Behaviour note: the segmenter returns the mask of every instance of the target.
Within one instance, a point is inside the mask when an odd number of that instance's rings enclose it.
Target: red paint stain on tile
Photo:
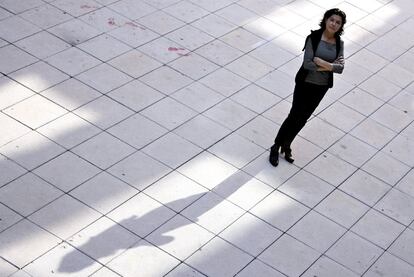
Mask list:
[[[95,6],[85,5],[81,5],[80,8],[83,9],[97,9],[100,7]]]
[[[169,46],[168,51],[182,51],[186,49],[182,48],[170,47]]]
[[[146,28],[137,24],[133,22],[127,22],[124,24],[135,28],[140,28],[142,30],[146,30]]]
[[[108,24],[112,26],[116,26],[118,24],[115,23],[115,19],[113,18],[108,18]]]

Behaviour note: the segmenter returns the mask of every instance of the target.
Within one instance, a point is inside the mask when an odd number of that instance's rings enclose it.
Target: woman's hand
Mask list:
[[[345,61],[343,56],[340,56],[332,63],[344,65]]]
[[[314,57],[313,61],[318,67],[318,71],[332,71],[333,69],[333,65],[330,63],[318,57]]]

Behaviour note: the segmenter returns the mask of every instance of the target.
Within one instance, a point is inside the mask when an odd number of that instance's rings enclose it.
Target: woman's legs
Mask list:
[[[275,140],[275,145],[278,153],[279,147],[283,147],[285,151],[285,155],[288,155],[291,159],[290,151],[290,145],[296,136],[305,125],[307,121],[315,110],[329,88],[325,86],[320,86],[309,83],[302,83],[300,84],[296,84],[293,96],[292,106],[288,116],[281,126]],[[275,155],[276,149],[273,150],[273,157]],[[293,159],[290,160],[293,162]]]

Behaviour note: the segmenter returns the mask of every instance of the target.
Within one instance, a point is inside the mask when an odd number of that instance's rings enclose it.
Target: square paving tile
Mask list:
[[[102,217],[69,239],[69,242],[75,247],[101,263],[105,264],[135,244],[140,238],[112,221],[105,217]],[[67,255],[66,260],[69,258]]]
[[[35,213],[30,216],[29,219],[36,224],[60,238],[65,239],[81,230],[100,217],[100,214],[70,196],[64,195]]]
[[[51,5],[47,4],[46,5],[42,5],[26,11],[20,14],[21,17],[39,27],[43,29],[47,29],[63,22],[71,19],[72,17],[67,13]],[[27,2],[33,2],[32,0]]]
[[[322,179],[330,184],[334,186],[338,186],[356,171],[356,167],[343,160],[338,158],[327,152],[324,152],[305,167],[305,171],[306,170]]]
[[[44,181],[32,173],[27,173],[27,174],[17,179],[0,189],[1,193],[1,202],[7,205],[22,215],[26,216],[34,212],[43,206],[54,200],[62,194],[62,192]]]
[[[34,262],[25,267],[25,271],[32,275],[37,276],[44,276],[50,274],[50,272],[54,272],[54,274],[72,274],[87,275],[91,274],[98,269],[100,265],[95,261],[77,249],[65,242],[63,242],[53,249],[42,256]]]
[[[282,185],[277,189],[280,191],[288,195],[294,199],[310,207],[314,207],[336,188],[333,186],[317,177],[305,171],[299,171],[298,173],[288,180]]]
[[[199,199],[182,211],[181,214],[194,222],[195,222],[215,234],[219,233],[239,218],[245,211],[215,194],[210,192],[204,195]]]
[[[103,96],[94,100],[74,111],[75,114],[97,126],[103,129],[106,129],[134,114],[131,110],[120,104],[108,97]]]
[[[348,232],[331,248],[327,251],[326,255],[336,261],[342,264],[359,274],[361,274],[366,271],[383,252],[382,249],[369,242],[350,232]]]
[[[64,149],[52,141],[37,133],[33,131],[19,138],[0,148],[0,153],[1,153],[27,169],[31,170],[64,152]]]
[[[6,144],[23,135],[30,132],[32,130],[26,126],[20,123],[15,119],[8,116],[2,113],[0,115],[0,123],[4,130],[0,138],[0,146],[6,145]]]
[[[146,194],[160,202],[171,209],[177,212],[181,211],[201,197],[208,191],[203,187],[196,183],[192,180],[174,171],[152,185],[145,190],[145,194]]]
[[[151,13],[156,10],[154,8],[144,2],[138,2],[131,0],[122,0],[110,5],[109,8],[114,10],[119,13],[124,15],[129,18],[133,20],[135,20],[141,17]]]
[[[276,240],[282,235],[282,232],[267,223],[248,213],[246,213],[234,223],[219,234],[220,237],[238,247],[253,256],[257,256],[262,252]],[[247,236],[250,239],[246,239]]]
[[[332,275],[339,277],[355,277],[360,276],[355,273],[336,262],[332,260],[325,256],[323,256],[317,260],[302,276],[307,277],[312,277],[316,276],[325,277],[334,276]]]
[[[365,164],[362,167],[363,170],[375,176],[393,187],[410,169],[410,167],[404,164],[390,156],[382,151],[380,151]]]
[[[140,111],[158,101],[164,97],[164,94],[163,94],[148,86],[138,80],[133,81],[128,83],[119,88],[116,89],[107,94],[108,96],[122,104],[137,112]]]
[[[125,142],[129,144],[138,149],[143,147],[147,145],[153,141],[153,140],[157,139],[169,131],[156,123],[139,114],[136,114],[117,124],[109,129],[108,132]]]
[[[214,37],[211,36],[200,30],[196,28],[191,25],[186,25],[166,35],[165,37],[174,42],[192,51],[193,51],[209,42],[213,41]]]
[[[414,204],[414,198],[398,190],[393,189],[384,197],[376,204],[374,208],[390,217],[407,226],[408,226],[413,219],[413,214],[409,211],[412,211]]]
[[[23,217],[18,214],[9,208],[2,204],[0,204],[1,219],[0,226],[0,232],[1,232],[13,225],[22,219]],[[2,267],[0,264],[0,269],[2,269]],[[1,264],[1,260],[0,262]]]
[[[142,190],[149,186],[167,174],[172,170],[162,163],[139,151],[116,164],[108,169],[109,172],[137,189]]]
[[[125,276],[145,275],[150,276],[164,275],[178,265],[180,261],[174,258],[158,248],[143,240],[142,240],[107,264],[107,267]]]
[[[237,276],[244,277],[248,277],[257,274],[261,276],[281,277],[286,275],[284,275],[275,269],[267,265],[259,260],[255,259],[249,264],[239,273],[238,272]]]
[[[368,213],[363,216],[352,228],[351,230],[357,234],[379,246],[384,249],[387,249],[391,244],[404,230],[405,226],[376,211],[372,208]]]
[[[286,231],[304,216],[309,210],[306,206],[277,191],[276,191],[269,195],[251,210],[252,214],[267,222],[277,228],[283,231]]]
[[[172,130],[190,119],[196,115],[196,112],[173,99],[169,97],[166,97],[149,107],[140,112],[143,115],[151,119],[160,125],[168,129],[168,130]]]
[[[189,23],[204,16],[208,14],[208,11],[205,10],[189,1],[185,1],[174,4],[164,9],[164,11],[181,20],[187,23]]]
[[[142,17],[137,20],[137,22],[160,34],[164,35],[170,32],[183,26],[185,23],[178,19],[160,10],[143,17]],[[151,1],[150,4],[153,4],[154,1]],[[166,1],[161,1],[164,2]]]
[[[127,201],[108,214],[107,216],[132,232],[144,238],[177,214],[172,210],[143,193],[140,193]]]
[[[101,7],[101,5],[97,2],[93,0],[81,1],[83,0],[73,0],[71,1],[59,0],[52,3],[52,4],[58,8],[76,17],[77,17],[83,14],[88,13],[97,9]]]
[[[404,277],[410,276],[414,274],[414,266],[410,265],[402,260],[392,255],[387,252],[385,252],[373,265],[367,272],[366,275],[368,277],[378,277],[382,275],[384,276],[389,275],[394,275]]]
[[[132,48],[106,34],[103,34],[99,36],[89,40],[83,43],[78,45],[77,47],[86,52],[99,59],[103,61],[107,61],[131,49]]]
[[[3,232],[0,238],[0,255],[7,260],[11,260],[17,267],[22,268],[58,244],[61,240],[27,220],[25,219]],[[21,237],[30,238],[22,241]],[[29,250],[31,251],[24,251]]]
[[[101,32],[95,28],[91,26],[76,18],[75,18],[60,24],[48,29],[48,31],[65,41],[69,44],[73,46],[81,43],[101,34]]]
[[[214,14],[210,14],[190,24],[193,26],[201,30],[214,37],[219,37],[231,31],[237,27],[232,23],[221,17]]]
[[[180,126],[173,131],[175,133],[182,137],[184,137],[191,142],[196,145],[203,148],[207,148],[215,143],[227,135],[230,131],[230,130],[210,119],[202,115],[198,115]]]
[[[67,192],[71,190],[97,174],[101,171],[94,166],[70,152],[66,152],[34,170],[34,173],[55,186],[64,191]]]
[[[50,64],[66,73],[71,76],[76,75],[93,67],[101,63],[99,60],[75,47],[72,47],[68,49],[58,53],[57,54],[46,59],[45,61]]]
[[[350,134],[363,141],[378,149],[382,148],[386,144],[397,134],[390,129],[375,121],[370,118],[366,118],[365,120],[350,132]]]
[[[231,99],[256,112],[260,114],[262,113],[280,101],[280,98],[268,91],[263,89],[256,85],[252,84],[233,95]]]
[[[128,185],[105,172],[103,172],[89,180],[80,186],[71,191],[70,194],[84,203],[100,212],[104,214],[108,212],[116,207],[137,193],[137,190]]]
[[[243,52],[224,43],[219,40],[215,40],[197,49],[195,52],[200,55],[204,57],[212,62],[217,64],[223,66],[239,58],[243,55]]]
[[[159,35],[152,31],[142,26],[137,23],[132,22],[128,22],[118,28],[113,30],[108,33],[110,35],[131,47],[135,48],[143,45],[159,37]]]
[[[156,89],[162,93],[168,95],[190,84],[192,80],[181,73],[174,70],[167,66],[163,66],[143,76],[139,80]]]
[[[40,59],[44,59],[57,53],[67,49],[71,47],[71,45],[51,34],[45,31],[40,32],[19,41],[14,44],[36,57]]]
[[[219,66],[198,55],[194,53],[190,53],[184,55],[178,59],[177,59],[168,64],[173,68],[194,80],[198,80],[213,71],[219,68]]]
[[[178,101],[199,112],[202,112],[218,103],[225,98],[218,93],[204,85],[199,82],[194,82],[188,86],[172,94],[171,97]]]
[[[147,237],[147,240],[153,244],[158,246],[168,253],[181,260],[184,260],[196,251],[215,236],[213,233],[209,232],[198,225],[178,214]]]
[[[143,147],[142,151],[172,168],[176,168],[189,160],[196,155],[202,151],[202,149],[188,141],[180,137],[175,134],[170,132],[164,136],[156,140],[144,148]]]
[[[18,82],[35,91],[38,92],[42,91],[59,83],[69,78],[69,76],[61,72],[47,64],[43,62],[39,62],[32,65],[28,66],[13,73],[9,75],[12,78]]]
[[[273,191],[273,188],[263,183],[242,171],[240,170],[228,178],[218,186],[213,189],[213,191],[222,197],[247,211],[252,208]]]
[[[245,138],[237,134],[231,134],[208,149],[209,152],[239,168],[242,168],[264,152],[264,149],[251,142]]]
[[[45,125],[38,129],[38,132],[46,136],[50,139],[56,142],[66,148],[69,149],[81,143],[100,132],[100,129],[81,118],[71,113],[69,113]]]
[[[66,113],[66,110],[57,105],[43,97],[38,95],[35,95],[9,108],[4,111],[5,113],[32,128],[35,129],[49,122]]]
[[[2,62],[0,66],[0,70],[3,74],[7,74],[24,67],[33,63],[37,61],[37,58],[21,50],[13,45],[8,45],[0,48],[0,58]]]
[[[100,167],[101,169],[105,169],[113,165],[134,152],[134,148],[124,143],[118,139],[108,134],[108,133],[103,132],[98,135],[72,149],[72,152],[80,156],[94,165]]]
[[[109,61],[111,65],[132,77],[136,78],[140,77],[149,72],[161,66],[162,64],[154,59],[136,50],[132,50],[125,53]]]
[[[235,93],[248,85],[250,82],[244,79],[228,70],[224,68],[220,68],[220,69],[208,75],[200,80],[200,82],[225,96],[229,96]]]
[[[391,187],[382,181],[371,175],[362,170],[358,170],[343,183],[340,185],[339,189],[356,198],[361,201],[367,205],[372,206],[386,194],[391,188]]]
[[[347,228],[349,228],[361,218],[369,209],[369,207],[357,200],[338,190],[335,190],[317,206],[316,206],[315,210],[320,213]]]
[[[318,258],[320,254],[316,251],[295,239],[287,235],[284,235],[262,253],[258,258],[258,259],[263,261],[272,266],[279,269],[283,273],[289,276],[299,276]]]
[[[255,117],[256,113],[246,108],[230,99],[226,99],[218,104],[212,108],[203,113],[207,117],[219,123],[232,130],[234,130],[240,127]]]
[[[233,166],[211,154],[207,152],[204,152],[199,155],[183,165],[178,169],[179,172],[195,181],[208,189],[212,189],[217,186],[218,190],[224,181],[235,173],[236,173],[237,169]],[[208,172],[215,172],[215,174],[211,174]]]
[[[0,26],[0,36],[4,39],[12,43],[18,40],[29,36],[35,33],[40,31],[40,28],[30,23],[18,16],[12,16],[2,20],[2,24]]]
[[[186,262],[190,265],[200,270],[204,274],[208,276],[233,276],[252,260],[253,258],[220,238],[214,238],[205,246],[190,257]],[[207,259],[209,263],[204,263]]]
[[[97,66],[89,70],[82,73],[76,77],[79,80],[105,94],[114,89],[119,87],[132,80],[132,78],[116,69],[104,63]]]
[[[0,106],[0,110],[2,110],[20,101],[33,95],[35,93],[34,92],[25,87],[13,80],[7,77],[3,76],[1,77],[0,78],[0,86],[2,89],[0,93],[0,98],[1,102]]]
[[[2,155],[0,155],[0,183],[0,187],[1,187],[9,182],[26,173],[26,170],[21,167],[6,157]]]

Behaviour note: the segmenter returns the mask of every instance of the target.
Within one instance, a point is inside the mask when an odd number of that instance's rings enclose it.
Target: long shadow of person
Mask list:
[[[134,245],[137,241],[126,240],[122,241],[118,240],[111,242],[121,227],[118,225],[127,226],[132,226],[152,224],[155,218],[159,218],[165,216],[165,207],[161,206],[145,214],[141,217],[134,215],[115,224],[98,235],[92,237],[77,249],[87,253],[87,249],[99,246],[99,253],[95,253],[94,259],[96,260],[114,255],[120,250],[127,249]],[[221,203],[225,199],[236,191],[251,179],[251,175],[246,179],[246,174],[242,172],[238,171],[215,187],[215,190],[221,191],[220,196],[215,198],[219,201],[208,201],[203,205],[192,211],[192,215],[193,221],[197,221],[199,217]],[[63,258],[59,266],[58,271],[68,273],[81,271],[95,263],[93,259],[79,259],[79,252],[75,249]],[[168,224],[168,228],[163,229],[163,233],[157,232],[152,233],[152,235],[156,234],[160,237],[153,237],[151,241],[157,241],[156,245],[160,246],[171,242],[174,238],[165,234],[171,231],[192,223],[191,221],[175,220],[172,224]],[[180,199],[167,203],[166,206],[176,207],[186,203],[186,208],[202,197],[216,192],[208,191],[201,193],[195,194],[185,198]],[[239,178],[241,174],[245,178]]]

